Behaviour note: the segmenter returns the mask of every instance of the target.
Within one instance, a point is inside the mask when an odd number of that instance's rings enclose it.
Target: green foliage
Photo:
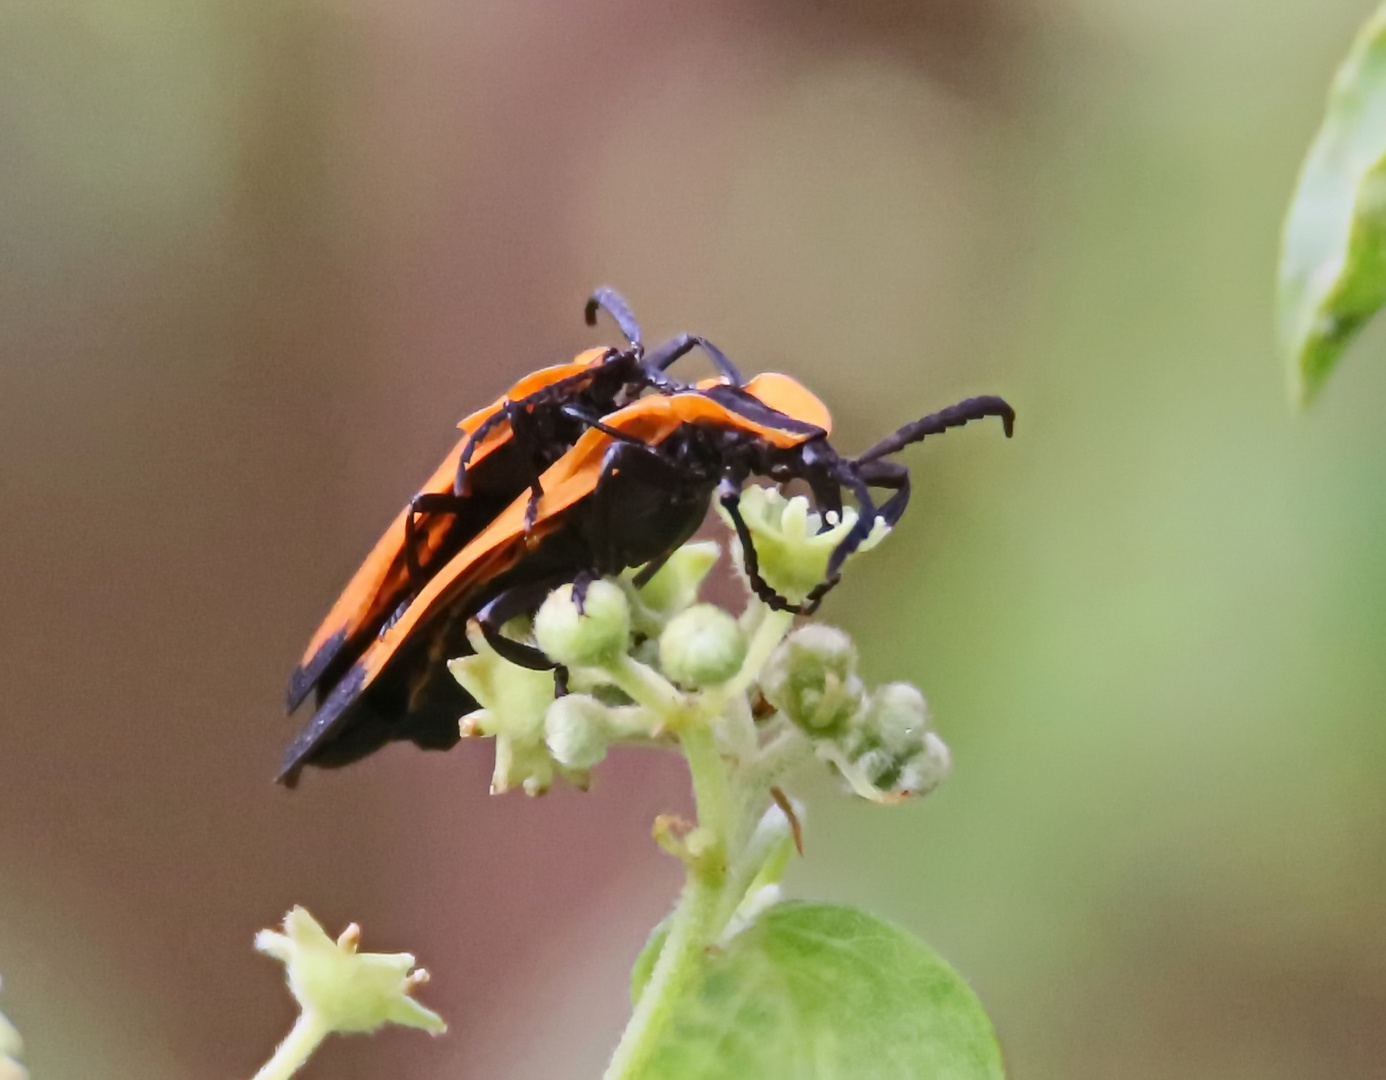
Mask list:
[[[632,967],[631,978],[631,998],[633,1004],[637,1004],[652,973],[669,931],[669,918],[666,917],[652,929],[645,944]]]
[[[1364,26],[1334,79],[1324,120],[1303,167],[1286,222],[1279,274],[1279,315],[1282,344],[1290,364],[1290,392],[1299,404],[1308,404],[1320,390],[1353,337],[1386,301],[1386,4]]]
[[[922,942],[860,910],[836,905],[787,902],[774,906],[709,958],[698,981],[674,1005],[674,1018],[654,1051],[647,1074],[671,1080],[716,1080],[754,1076],[760,1080],[999,1080],[1003,1075],[1000,1053],[989,1022],[974,994],[950,966]],[[663,927],[656,930],[634,968],[633,987],[637,997],[664,939]]]
[[[474,655],[451,660],[448,668],[480,706],[460,721],[460,734],[496,739],[492,791],[543,792],[558,774],[582,786],[613,743],[679,748],[688,764],[697,820],[660,814],[652,831],[657,844],[684,864],[685,883],[678,905],[650,938],[632,973],[633,1015],[605,1073],[606,1080],[695,1077],[926,1078],[930,1080],[1000,1080],[1000,1056],[982,1007],[957,974],[923,944],[861,912],[827,905],[780,904],[779,880],[793,851],[802,851],[802,809],[781,786],[795,767],[816,760],[838,771],[851,791],[876,803],[927,795],[948,773],[949,751],[932,729],[924,696],[902,682],[869,691],[857,673],[857,649],[845,632],[813,623],[794,629],[794,612],[768,606],[749,589],[741,616],[697,600],[699,587],[716,558],[716,548],[696,543],[677,553],[643,589],[632,578],[591,580],[581,606],[569,584],[552,591],[533,618],[511,620],[505,632],[530,639],[565,669],[574,692],[558,696],[554,678],[502,658],[474,623],[467,629]],[[256,945],[285,963],[301,1017],[255,1080],[286,1080],[331,1032],[371,1031],[387,1021],[439,1032],[443,1021],[411,996],[427,973],[414,971],[412,954],[360,954],[354,925],[334,942],[303,909],[292,910],[282,932],[263,931]],[[831,547],[822,539],[853,527],[850,511],[825,533],[805,498],[753,487],[745,495],[747,536],[757,544],[768,535],[761,563],[769,580],[821,579]],[[881,524],[869,534],[871,547],[890,531]]]

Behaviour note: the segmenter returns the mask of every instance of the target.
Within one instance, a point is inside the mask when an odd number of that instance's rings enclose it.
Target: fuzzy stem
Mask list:
[[[689,765],[699,825],[707,829],[715,839],[719,847],[720,864],[705,866],[701,873],[715,877],[719,884],[725,876],[727,849],[737,824],[731,786],[726,767],[719,754],[711,726],[707,723],[692,723],[682,734],[680,741]]]
[[[675,718],[682,710],[684,699],[677,689],[655,670],[627,655],[622,654],[603,670],[612,683],[638,703],[663,716],[667,721]]]
[[[689,763],[700,825],[713,837],[710,847],[685,859],[686,879],[665,940],[653,970],[607,1070],[603,1080],[634,1080],[642,1076],[654,1051],[673,1018],[680,997],[696,979],[707,948],[713,944],[722,928],[719,914],[725,910],[724,895],[727,889],[727,847],[738,816],[725,766],[717,750],[710,725],[695,722],[682,733],[681,744]]]
[[[300,1014],[289,1033],[280,1044],[271,1058],[255,1075],[254,1080],[288,1080],[309,1058],[328,1033],[318,1018],[310,1010]]]
[[[725,699],[743,693],[758,676],[766,661],[792,627],[794,618],[792,613],[766,607],[749,643],[746,657],[739,672],[718,690]]]
[[[685,854],[686,881],[670,921],[669,931],[648,981],[607,1070],[603,1080],[639,1080],[672,1020],[678,1000],[697,979],[706,952],[716,941],[742,898],[730,896],[729,864],[749,838],[754,822],[745,785],[733,783],[728,766],[719,752],[713,726],[735,698],[744,694],[793,624],[792,614],[766,609],[756,627],[740,672],[725,684],[705,691],[701,708],[689,713],[682,698],[658,675],[627,657],[611,671],[615,681],[635,700],[664,716],[669,727],[678,731],[681,748],[689,764],[699,825],[710,841]]]
[[[794,729],[788,728],[764,745],[753,763],[743,776],[744,782],[754,788],[767,790],[788,772],[814,757],[813,745]]]
[[[717,933],[713,926],[720,904],[721,888],[701,879],[690,872],[659,957],[614,1055],[604,1075],[604,1080],[634,1080],[642,1076],[651,1056],[673,1017],[676,1004],[687,987],[696,979],[705,949],[714,941]]]

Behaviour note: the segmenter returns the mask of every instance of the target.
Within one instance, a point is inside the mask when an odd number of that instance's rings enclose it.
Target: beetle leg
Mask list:
[[[588,571],[584,570],[579,572],[573,580],[572,595],[573,602],[580,616],[585,615],[585,604],[588,591],[594,579],[593,575]]]
[[[558,578],[552,578],[513,587],[501,593],[481,608],[475,617],[487,642],[498,655],[516,665],[536,670],[551,670],[557,666],[541,650],[502,634],[502,627],[513,618],[535,611],[551,590],[564,582],[566,576]]]
[[[891,454],[930,435],[940,434],[950,428],[962,426],[971,421],[995,415],[1001,419],[1007,438],[1013,434],[1015,414],[1010,405],[998,396],[983,396],[965,400],[904,426],[856,458],[857,464],[865,464]]]
[[[426,513],[456,513],[462,501],[455,495],[448,493],[421,493],[411,497],[405,519],[405,532],[404,549],[406,564],[411,583],[417,589],[425,581],[418,555],[419,537],[417,522],[418,515]]]
[[[566,404],[561,409],[563,414],[587,426],[595,429],[618,441],[643,444],[641,440],[630,434],[605,424],[602,419],[594,413],[575,404]]]
[[[524,517],[523,527],[526,537],[531,533],[537,520],[539,504],[543,496],[543,488],[537,476],[531,486]]]
[[[839,476],[846,486],[850,488],[858,503],[858,517],[852,528],[834,550],[828,561],[825,581],[835,584],[844,561],[871,535],[878,513],[869,493],[867,484],[856,469],[847,465]],[[819,599],[828,589],[823,587],[820,592],[816,587]]]
[[[488,417],[469,435],[461,453],[453,489],[456,495],[463,496],[468,493],[466,475],[468,466],[476,447],[480,445],[493,429],[502,422],[510,419],[510,403],[506,402]]]
[[[885,460],[876,460],[863,465],[857,470],[860,477],[868,486],[895,492],[879,508],[877,514],[893,527],[903,514],[910,498],[910,476],[908,468],[901,463]]]
[[[509,421],[513,440],[530,469],[529,497],[524,517],[524,531],[527,536],[532,530],[537,517],[539,505],[544,493],[540,478],[544,465],[540,458],[539,448],[544,439],[539,420],[532,410],[532,403],[537,394],[517,401],[508,401],[503,409],[503,414]]]
[[[670,549],[644,565],[631,579],[634,587],[638,589],[643,588],[664,565],[672,555],[676,549]]]
[[[737,485],[729,479],[724,479],[719,486],[719,500],[732,522],[741,545],[743,567],[753,592],[763,602],[772,609],[798,614],[803,612],[803,605],[795,605],[779,594],[761,577],[753,538],[739,510],[739,491]]]
[[[643,363],[649,370],[663,372],[679,359],[695,348],[702,348],[708,355],[719,372],[734,386],[741,387],[744,383],[744,378],[733,362],[716,346],[705,338],[685,333],[677,336],[654,349],[645,356]]]

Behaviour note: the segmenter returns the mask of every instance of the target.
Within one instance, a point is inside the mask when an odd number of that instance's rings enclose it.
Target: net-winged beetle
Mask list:
[[[830,413],[814,395],[785,375],[763,374],[740,386],[724,378],[676,391],[639,397],[595,422],[541,474],[537,499],[524,491],[436,568],[368,643],[318,686],[319,708],[285,752],[279,779],[292,786],[305,765],[338,766],[358,760],[391,741],[407,740],[429,749],[447,749],[459,741],[458,719],[476,705],[445,668],[445,660],[472,652],[465,633],[468,620],[477,619],[488,640],[503,656],[530,667],[551,666],[541,653],[500,633],[505,621],[535,608],[552,587],[641,566],[647,575],[695,532],[717,496],[737,527],[752,588],[764,602],[783,609],[810,612],[834,584],[844,559],[866,539],[878,517],[893,525],[906,508],[910,493],[908,469],[889,457],[913,442],[983,417],[1000,417],[1009,436],[1015,413],[1000,397],[972,398],[904,426],[856,458],[844,458],[829,444]],[[802,481],[828,518],[841,511],[846,492],[860,513],[856,525],[832,553],[824,581],[798,606],[777,595],[757,572],[754,543],[738,511],[739,491],[752,475],[779,482]],[[890,492],[878,508],[872,489]]]

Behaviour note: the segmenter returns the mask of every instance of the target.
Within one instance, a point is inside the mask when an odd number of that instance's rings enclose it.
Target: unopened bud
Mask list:
[[[695,601],[702,582],[720,557],[720,546],[714,541],[698,541],[686,544],[675,551],[664,564],[639,591],[640,600],[654,612],[667,617],[685,609]]]
[[[873,693],[868,706],[859,722],[864,734],[875,739],[883,749],[899,760],[923,752],[928,724],[927,706],[923,695],[919,689],[909,683],[897,682],[884,685]]]
[[[908,762],[901,772],[898,782],[898,788],[903,793],[915,796],[926,795],[939,786],[946,778],[951,770],[951,754],[946,745],[935,732],[927,732],[924,737],[924,748]]]
[[[797,724],[815,735],[830,735],[841,731],[861,707],[864,694],[861,682],[856,673],[856,653],[850,638],[837,628],[811,623],[792,632],[769,658],[761,675],[761,689],[767,700]]]
[[[660,667],[665,675],[679,685],[689,689],[718,685],[728,680],[739,671],[747,653],[747,641],[744,633],[734,618],[722,609],[709,604],[698,604],[689,608],[673,618],[664,629],[659,641]]]
[[[590,582],[580,612],[571,585],[563,585],[550,594],[541,606],[534,620],[534,636],[540,648],[555,662],[567,666],[603,666],[611,663],[627,649],[630,629],[630,608],[624,593],[618,585],[602,580]]]
[[[590,769],[602,761],[607,753],[610,737],[606,716],[607,708],[595,698],[585,694],[569,694],[554,701],[548,708],[545,719],[546,742],[555,760],[567,768],[579,770]]]

